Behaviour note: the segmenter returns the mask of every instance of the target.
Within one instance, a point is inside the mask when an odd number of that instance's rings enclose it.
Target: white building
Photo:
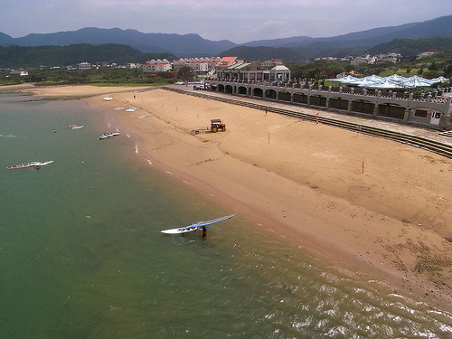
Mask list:
[[[435,54],[442,53],[442,51],[440,50],[428,50],[424,51],[418,54],[418,57],[422,57],[429,56]]]
[[[92,64],[88,62],[82,62],[78,64],[78,69],[83,70],[90,69],[92,68]]]
[[[159,59],[156,60],[152,59],[145,62],[147,63],[143,65],[143,72],[146,73],[151,73],[166,72],[171,71],[172,67],[168,60],[166,59],[161,60]]]
[[[222,59],[218,57],[204,58],[182,58],[173,62],[173,66],[174,70],[179,70],[181,67],[186,66],[193,68],[194,72],[200,74],[206,74],[211,71],[215,69],[215,65]]]

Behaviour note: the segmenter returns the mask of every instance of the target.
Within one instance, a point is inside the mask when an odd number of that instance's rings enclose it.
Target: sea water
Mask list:
[[[91,109],[82,101],[46,101],[21,95],[0,94],[0,338],[337,338],[450,337],[452,333],[450,314],[399,294],[365,281],[344,275],[275,234],[269,233],[240,215],[209,228],[209,236],[202,238],[200,232],[171,236],[163,235],[159,231],[234,213],[193,191],[183,183],[173,179],[170,172],[159,172],[141,156],[133,140],[124,135],[99,141],[96,137],[104,132],[117,131],[104,112]],[[54,160],[54,164],[33,168],[6,170],[6,166],[30,162]],[[85,125],[82,129],[68,130],[70,124]]]

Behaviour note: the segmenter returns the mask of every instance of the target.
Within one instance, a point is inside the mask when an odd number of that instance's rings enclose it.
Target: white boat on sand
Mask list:
[[[98,138],[98,140],[101,140],[120,135],[120,133],[118,132],[111,132],[107,133],[102,133]]]

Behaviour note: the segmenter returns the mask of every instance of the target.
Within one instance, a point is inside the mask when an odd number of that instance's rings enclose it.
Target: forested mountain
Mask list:
[[[167,53],[143,53],[129,46],[113,44],[106,44],[95,46],[88,44],[75,44],[67,46],[50,46],[22,47],[16,46],[0,47],[0,68],[16,68],[37,67],[44,65],[49,67],[75,65],[84,61],[93,63],[100,62],[123,64],[130,62],[142,63],[150,59],[167,59],[171,61],[178,58],[173,54]],[[394,52],[400,53],[404,56],[413,56],[424,50],[437,49],[447,52],[452,52],[452,37],[447,38],[434,38],[417,40],[401,39],[378,45],[370,49],[368,53],[375,54]],[[219,56],[227,56],[234,55],[241,59],[252,61],[275,59],[282,59],[286,62],[304,62],[307,58],[304,54],[304,47],[296,48],[251,47],[239,46],[222,52]],[[358,49],[354,51],[350,49],[342,48],[333,49],[324,50],[324,56],[335,56],[358,55],[364,52]]]
[[[0,68],[16,68],[37,67],[44,65],[48,67],[57,66],[64,66],[75,65],[84,61],[92,63],[100,62],[115,63],[124,65],[129,62],[144,63],[149,59],[165,58],[171,60],[176,58],[173,54],[167,53],[143,53],[129,46],[113,44],[106,44],[95,46],[87,44],[75,44],[67,46],[49,46],[27,47],[12,46],[6,47],[0,47]]]
[[[435,37],[437,38],[421,39],[417,40],[409,39],[397,39],[390,42],[380,44],[375,46],[369,50],[369,53],[373,55],[383,53],[394,52],[399,53],[405,56],[411,56],[416,55],[423,51],[436,49],[445,52],[452,52],[452,37]]]
[[[353,56],[360,55],[367,51],[370,55],[384,54],[392,52],[399,53],[406,57],[410,57],[415,56],[422,51],[436,49],[445,52],[452,52],[452,36],[445,38],[433,38],[416,40],[408,39],[399,39],[386,43],[377,45],[369,50],[357,47],[329,47],[319,48],[319,53],[322,53],[321,56],[342,57],[349,55]],[[287,62],[302,62],[307,61],[307,51],[303,47],[293,48],[252,47],[240,46],[223,52],[219,55],[232,55],[236,56],[240,59],[251,60],[267,60],[273,58],[280,58]]]
[[[18,45],[23,47],[51,45],[58,46],[85,43],[93,45],[99,45],[109,43],[127,45],[144,53],[170,53],[179,57],[191,57],[214,56],[238,46],[258,47],[289,48],[296,52],[300,58],[310,58],[324,56],[342,56],[348,54],[360,54],[379,44],[385,43],[398,39],[422,39],[438,37],[452,37],[452,15],[449,15],[418,23],[411,23],[397,26],[383,27],[331,37],[313,38],[305,36],[291,37],[280,39],[253,41],[239,45],[227,40],[219,41],[212,41],[204,39],[197,34],[184,34],[143,33],[130,29],[124,30],[117,28],[110,29],[90,28],[83,28],[77,31],[42,34],[31,34],[16,39],[0,32],[0,46]]]
[[[450,15],[419,23],[414,23],[390,27],[377,28],[365,31],[325,38],[307,39],[305,37],[299,42],[292,41],[279,45],[274,44],[275,47],[287,47],[308,58],[312,58],[325,56],[342,57],[349,55],[358,55],[370,50],[373,47],[380,44],[390,42],[396,39],[422,39],[440,37],[452,37],[452,15]],[[439,45],[436,49],[442,49]]]
[[[15,44],[14,39],[8,35],[0,32],[0,46],[4,46],[13,45]]]
[[[84,43],[95,45],[110,43],[126,45],[130,46],[144,53],[170,53],[182,56],[203,56],[216,55],[222,50],[230,48],[237,45],[226,40],[217,42],[204,39],[196,34],[187,34],[183,35],[175,34],[151,33],[144,33],[131,29],[123,30],[118,28],[108,29],[104,29],[89,27],[75,31],[44,34],[30,34],[24,37],[14,39],[14,43],[19,46],[37,46],[50,45],[61,46]]]

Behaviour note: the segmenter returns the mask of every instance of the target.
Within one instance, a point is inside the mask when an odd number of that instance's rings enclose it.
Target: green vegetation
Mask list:
[[[115,64],[124,65],[131,62],[142,63],[150,59],[161,59],[174,60],[175,56],[171,54],[160,54],[142,53],[128,46],[110,44],[95,46],[87,44],[80,44],[61,47],[56,46],[22,47],[13,46],[7,47],[0,47],[0,85],[10,85],[31,82],[48,85],[55,84],[93,84],[105,86],[131,85],[160,85],[171,84],[178,80],[189,81],[197,77],[192,68],[183,66],[178,72],[164,72],[156,74],[144,74],[140,68],[133,69],[116,67]],[[255,47],[238,47],[229,51],[227,55],[237,55],[239,59],[256,60],[283,59],[286,65],[291,71],[293,79],[313,79],[318,83],[325,83],[326,78],[335,78],[337,74],[348,73],[358,77],[363,77],[375,74],[383,77],[396,73],[406,77],[417,75],[427,78],[433,78],[441,76],[452,78],[452,38],[433,38],[417,40],[395,40],[389,43],[376,46],[370,51],[385,53],[398,51],[397,46],[402,50],[408,46],[413,54],[397,63],[389,61],[381,61],[374,64],[362,63],[356,65],[346,62],[321,60],[304,63],[289,60],[297,59],[291,49],[285,48]],[[85,70],[68,70],[67,66],[74,66],[83,61],[98,64],[114,66]],[[440,49],[446,52],[421,58],[417,57],[417,53],[427,49]],[[29,76],[20,76],[16,74],[10,74],[10,68],[18,68],[27,69]],[[232,50],[237,54],[229,54]]]
[[[414,56],[418,54],[423,51],[437,49],[441,50],[445,52],[452,52],[452,37],[434,37],[436,38],[421,39],[417,40],[409,39],[396,39],[391,41],[387,43],[383,43],[375,46],[369,50],[369,54],[375,55],[383,53],[383,54],[391,52],[403,54],[401,55],[406,56]]]
[[[384,77],[395,73],[407,77],[418,75],[427,78],[433,78],[441,76],[448,78],[452,77],[452,53],[441,53],[425,57],[408,59],[404,61],[396,63],[389,61],[378,62],[374,64],[363,63],[356,65],[344,62],[319,60],[311,63],[302,64],[292,63],[288,63],[285,65],[291,69],[292,78],[298,79],[301,78],[310,78],[319,80],[327,78],[332,78],[341,73],[350,73],[358,77],[363,77],[375,74]]]
[[[50,70],[46,69],[29,70],[29,76],[10,75],[5,72],[0,72],[0,85],[13,85],[28,82],[36,83],[39,85],[55,85],[78,84],[89,84],[101,86],[141,86],[145,85],[154,86],[171,84],[175,82],[177,78],[177,73],[159,73],[155,75],[144,74],[141,69],[115,68],[104,68],[102,69],[79,70],[55,69]]]
[[[173,60],[177,58],[171,53],[143,53],[129,46],[114,44],[106,44],[95,46],[88,44],[74,44],[67,46],[49,46],[27,47],[10,46],[6,47],[0,47],[0,68],[36,68],[42,65],[49,67],[56,67],[74,66],[81,62],[100,63],[124,65],[128,63],[144,63],[148,60],[153,59],[162,59]]]

